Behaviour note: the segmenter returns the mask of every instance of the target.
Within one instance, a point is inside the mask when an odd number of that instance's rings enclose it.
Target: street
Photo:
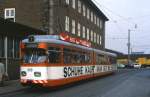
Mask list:
[[[38,88],[34,88],[28,87],[24,88],[21,86],[23,88],[21,88],[16,91],[9,92],[4,93],[0,93],[0,97],[150,97],[150,69],[123,69],[115,72],[115,74],[107,76],[94,79],[93,80],[85,81],[80,82],[73,85],[69,85],[69,86],[51,90],[53,89]],[[4,87],[0,87],[0,90],[5,89],[6,92],[7,90],[8,89]],[[18,84],[20,83],[15,83]]]

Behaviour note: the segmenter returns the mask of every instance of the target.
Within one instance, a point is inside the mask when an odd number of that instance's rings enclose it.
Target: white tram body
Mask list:
[[[112,64],[114,64],[114,62],[112,63],[113,59],[115,59],[116,55],[111,53],[102,51],[100,50],[94,49],[88,46],[85,46],[73,43],[63,40],[61,40],[59,35],[38,35],[40,36],[35,36],[29,37],[29,38],[22,41],[21,46],[21,56],[23,59],[20,69],[20,75],[21,83],[24,85],[40,85],[44,87],[52,87],[65,85],[71,83],[78,81],[100,76],[110,74],[114,72],[115,69],[116,71],[116,66]]]

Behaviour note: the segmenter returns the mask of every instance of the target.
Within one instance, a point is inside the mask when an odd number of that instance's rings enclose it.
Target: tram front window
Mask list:
[[[35,49],[31,48],[33,49],[27,49],[25,50],[23,58],[25,64],[26,63],[42,63],[46,62],[47,58],[47,55],[45,50],[43,49]]]

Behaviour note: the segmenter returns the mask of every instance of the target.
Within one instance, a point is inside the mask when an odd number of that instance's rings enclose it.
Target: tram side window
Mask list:
[[[64,54],[64,63],[67,64],[71,63],[71,56],[72,58],[71,50],[67,49],[64,49],[63,53],[64,52],[63,56]]]
[[[80,64],[81,62],[80,56],[80,52],[74,51],[72,51],[72,55],[71,62],[73,64]]]
[[[112,64],[110,62],[110,57],[109,56],[105,56],[106,60],[106,65]]]
[[[61,54],[60,48],[53,47],[49,47],[48,50],[48,59],[49,63],[60,63],[61,59],[61,56],[60,58]]]
[[[96,57],[96,64],[98,65],[102,65],[104,56],[99,54],[97,54]]]
[[[109,59],[111,64],[115,64],[116,63],[116,59],[114,57],[110,57]]]
[[[85,55],[84,54],[80,54],[80,61],[81,59],[80,63],[82,64],[86,63],[85,60]]]
[[[97,54],[96,57],[96,64],[99,65],[108,65],[109,64],[109,60],[107,56],[99,54]]]
[[[73,50],[68,49],[64,49],[64,64],[87,64],[91,62],[90,54],[85,53]]]
[[[64,63],[67,64],[75,64],[80,63],[80,54],[78,52],[68,49],[64,49]]]
[[[87,64],[91,63],[91,58],[89,53],[83,53],[85,54],[81,54],[81,58],[82,62],[80,63]]]

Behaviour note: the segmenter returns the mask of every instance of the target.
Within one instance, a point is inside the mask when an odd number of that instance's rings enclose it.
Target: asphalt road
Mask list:
[[[127,70],[120,70],[115,73],[115,74],[104,77],[99,78],[92,80],[84,82],[77,83],[77,84],[61,88],[53,90],[49,89],[41,88],[27,88],[23,90],[16,92],[11,93],[3,95],[0,95],[0,97],[150,97],[150,69],[135,69],[133,70],[129,69]]]

